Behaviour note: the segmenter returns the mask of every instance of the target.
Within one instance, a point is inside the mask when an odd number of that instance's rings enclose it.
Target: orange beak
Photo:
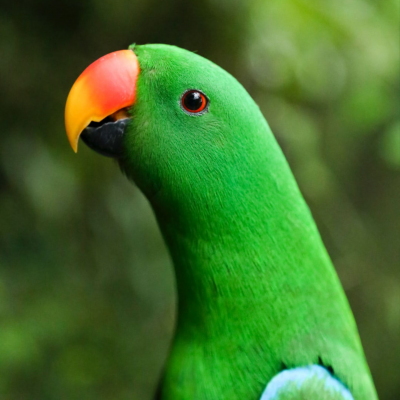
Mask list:
[[[124,108],[132,106],[135,102],[136,88],[136,82],[140,70],[137,58],[132,50],[121,50],[109,54],[102,57],[90,65],[78,78],[71,89],[67,99],[65,114],[65,123],[67,135],[72,148],[77,152],[79,138],[83,130],[92,122],[98,122]]]

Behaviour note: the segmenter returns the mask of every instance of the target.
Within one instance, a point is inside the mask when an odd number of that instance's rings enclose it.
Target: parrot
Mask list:
[[[350,306],[312,216],[280,147],[260,109],[241,84],[230,74],[212,62],[193,52],[166,44],[132,45],[126,49],[107,54],[88,66],[72,86],[65,106],[65,127],[71,147],[77,153],[79,139],[99,154],[114,158],[123,172],[145,195],[152,208],[173,263],[178,298],[176,329],[157,395],[162,400],[372,400],[378,399]]]

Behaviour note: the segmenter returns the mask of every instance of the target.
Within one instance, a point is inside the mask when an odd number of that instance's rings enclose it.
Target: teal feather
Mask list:
[[[268,384],[260,400],[311,400],[315,399],[332,400],[355,400],[350,392],[339,380],[334,377],[324,368],[318,365],[300,367],[283,371],[276,375]]]

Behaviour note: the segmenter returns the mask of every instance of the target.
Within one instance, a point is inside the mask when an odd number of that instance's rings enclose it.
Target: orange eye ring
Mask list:
[[[187,114],[192,115],[199,115],[204,114],[207,110],[209,102],[205,94],[198,90],[188,90],[182,95],[181,100],[181,107]]]

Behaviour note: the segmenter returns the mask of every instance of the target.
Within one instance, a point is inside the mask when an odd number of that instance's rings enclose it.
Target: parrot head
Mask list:
[[[203,195],[206,187],[217,187],[220,179],[232,179],[244,153],[252,151],[252,136],[239,133],[252,131],[254,121],[264,121],[258,108],[242,86],[228,73],[211,62],[194,53],[170,45],[133,45],[127,50],[122,50],[107,55],[94,62],[82,73],[73,86],[68,97],[65,112],[66,131],[72,148],[77,152],[79,137],[89,146],[101,154],[116,158],[127,175],[135,181],[148,198],[163,194],[163,198],[173,201],[181,196]]]

